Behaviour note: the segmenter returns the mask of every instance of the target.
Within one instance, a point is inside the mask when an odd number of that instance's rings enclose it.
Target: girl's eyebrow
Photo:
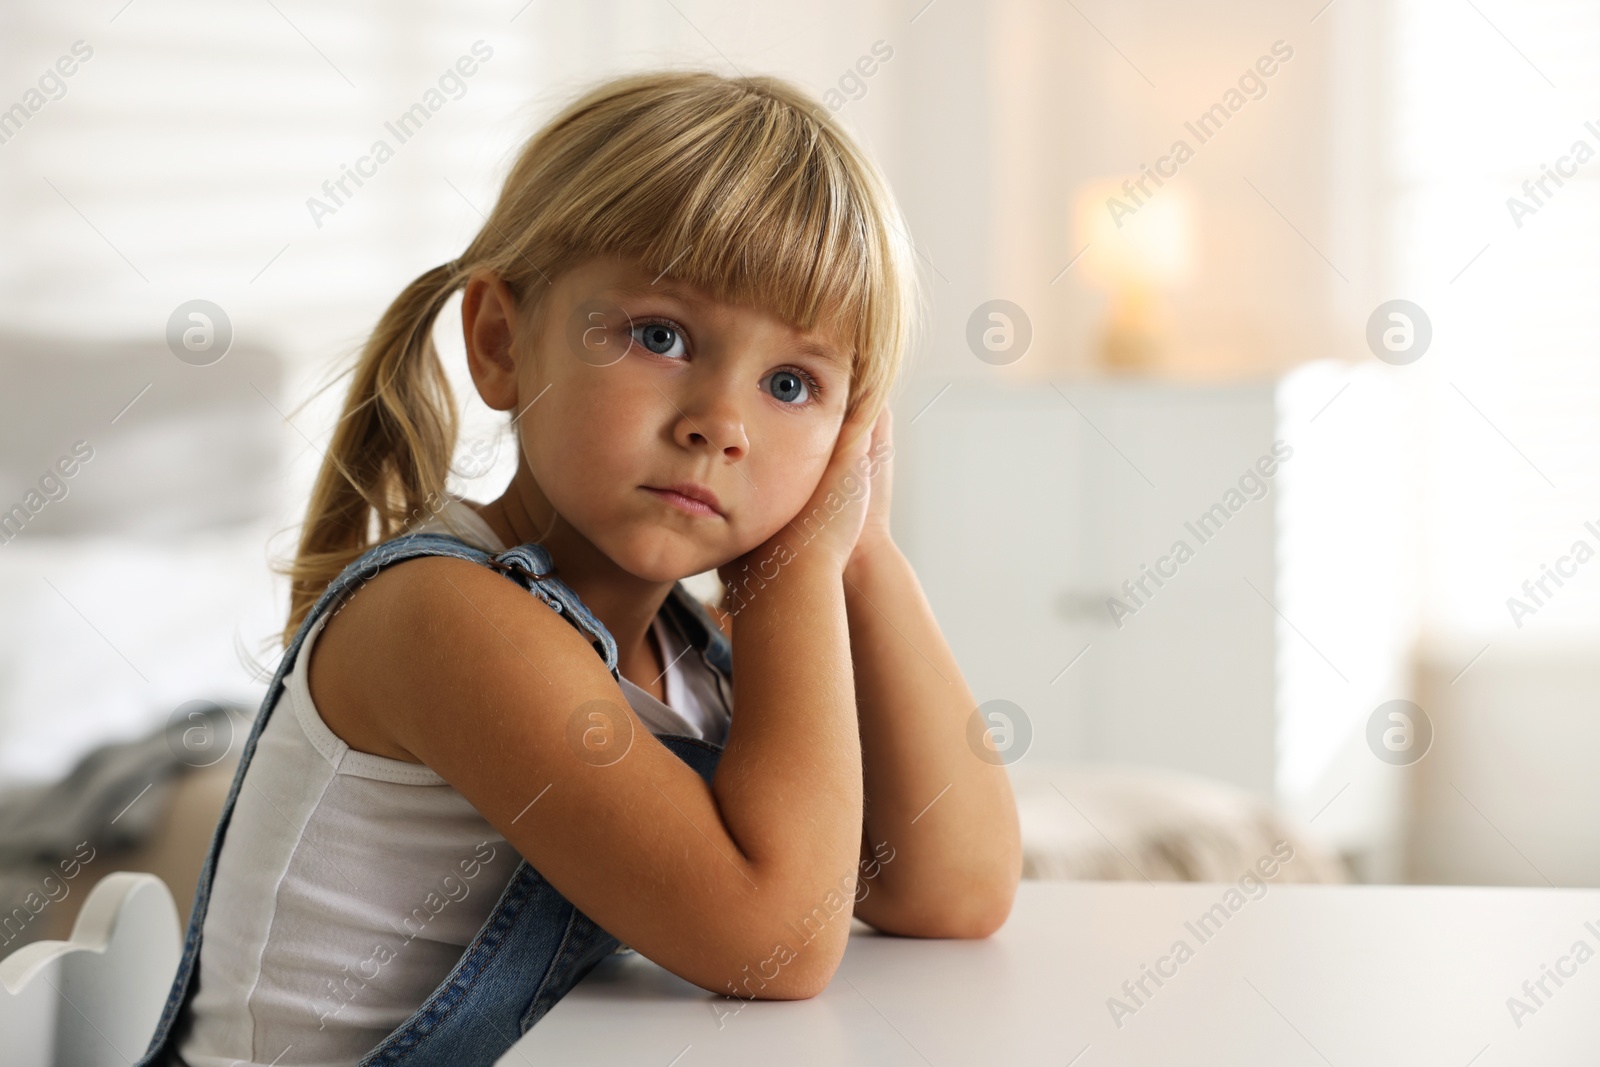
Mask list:
[[[695,293],[669,285],[633,286],[618,285],[607,288],[598,295],[613,296],[651,296],[664,297],[691,308],[703,305],[706,301]],[[795,346],[802,353],[833,364],[847,373],[851,368],[851,359],[831,346],[811,339],[800,339]]]
[[[804,353],[833,364],[847,373],[850,368],[850,360],[842,353],[833,348],[811,340],[802,340],[797,343],[797,347]]]

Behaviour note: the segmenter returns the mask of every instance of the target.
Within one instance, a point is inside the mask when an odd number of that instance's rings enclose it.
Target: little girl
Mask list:
[[[366,345],[314,490],[293,570],[285,655],[249,734],[200,878],[179,971],[144,1064],[491,1064],[605,955],[630,948],[707,991],[742,998],[811,998],[830,983],[855,916],[886,934],[984,938],[1007,919],[1021,868],[1016,812],[1004,768],[974,738],[975,703],[889,526],[891,418],[885,402],[909,339],[917,293],[905,224],[879,172],[810,97],[781,80],[674,71],[613,79],[576,100],[524,146],[485,225],[459,258],[420,275],[389,307]],[[457,416],[430,329],[458,288],[468,368],[483,401],[510,414],[520,464],[501,498],[481,505],[445,493]],[[715,568],[727,590],[715,617],[679,580]]]

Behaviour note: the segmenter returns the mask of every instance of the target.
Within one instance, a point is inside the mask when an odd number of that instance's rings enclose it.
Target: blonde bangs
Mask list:
[[[578,101],[534,141],[508,179],[506,189],[544,190],[561,201],[525,205],[546,231],[517,242],[523,248],[546,250],[543,274],[552,275],[588,255],[615,254],[703,289],[720,300],[760,307],[800,329],[836,329],[852,353],[851,407],[864,399],[879,402],[907,344],[916,302],[915,278],[897,206],[876,170],[810,99],[783,83],[768,78],[728,79],[704,72],[647,74],[608,83],[598,94]]]

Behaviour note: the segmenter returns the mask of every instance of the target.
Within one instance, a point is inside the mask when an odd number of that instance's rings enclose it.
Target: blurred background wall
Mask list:
[[[896,401],[900,454],[895,521],[980,700],[1012,699],[1030,721],[1029,762],[1146,764],[1216,777],[1259,793],[1331,837],[1360,876],[1376,880],[1600,885],[1594,832],[1600,570],[1572,562],[1578,540],[1600,548],[1594,328],[1600,9],[1552,0],[1460,4],[1415,0],[1202,3],[1015,0],[749,4],[703,0],[200,4],[13,2],[0,9],[0,289],[0,509],[23,501],[45,471],[83,441],[94,457],[0,549],[0,778],[50,779],[99,740],[142,733],[192,697],[260,701],[287,599],[267,560],[287,555],[343,389],[331,382],[402,285],[458,253],[480,225],[517,146],[567,98],[605,75],[659,64],[786,76],[819,95],[881,162],[907,212],[933,314]],[[436,333],[467,413],[457,488],[479,501],[496,497],[515,464],[496,419],[470,391],[453,308]],[[1279,441],[1294,454],[1159,593],[1129,604],[1123,591]],[[464,55],[477,59],[425,124],[333,211],[307,207]],[[211,366],[175,361],[163,341],[175,311],[198,299],[223,310],[235,348]],[[1431,737],[1415,759],[1373,742],[1373,716],[1394,699],[1421,710]],[[1392,300],[1410,301],[1408,351],[1380,344]],[[1548,566],[1566,575],[1529,598]]]

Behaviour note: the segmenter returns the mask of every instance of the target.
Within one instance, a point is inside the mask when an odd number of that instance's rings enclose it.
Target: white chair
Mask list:
[[[11,1067],[125,1067],[142,1056],[154,1032],[181,957],[182,937],[175,904],[167,885],[155,875],[139,872],[114,872],[103,877],[87,895],[68,941],[39,941],[21,947],[0,962],[0,1034],[5,1044],[0,1059]]]

